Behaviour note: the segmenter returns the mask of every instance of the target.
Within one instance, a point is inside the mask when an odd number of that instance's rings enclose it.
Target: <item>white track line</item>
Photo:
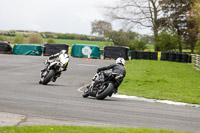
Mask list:
[[[177,102],[165,100],[150,99],[149,99],[141,97],[132,96],[122,95],[117,94],[113,94],[112,97],[116,98],[127,99],[131,100],[142,101],[156,103],[163,103],[173,105],[184,106],[188,106],[193,107],[200,108],[200,105],[196,104],[190,104],[181,102]],[[76,90],[78,91],[82,93],[83,93],[83,90],[81,90],[90,84],[86,84],[88,85],[85,85],[81,87],[78,89]]]

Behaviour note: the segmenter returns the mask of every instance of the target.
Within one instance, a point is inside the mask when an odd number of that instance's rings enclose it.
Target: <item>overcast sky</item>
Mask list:
[[[41,32],[48,31],[52,32],[69,33],[85,34],[90,35],[91,31],[91,22],[95,20],[105,20],[107,21],[104,15],[104,12],[101,7],[112,4],[117,0],[1,0],[0,15],[0,30],[32,30]],[[115,23],[114,28],[120,28]]]

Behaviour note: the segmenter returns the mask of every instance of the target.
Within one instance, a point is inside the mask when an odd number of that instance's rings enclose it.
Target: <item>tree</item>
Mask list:
[[[154,37],[149,35],[142,35],[141,40],[145,41],[145,43],[152,44],[154,41]]]
[[[196,0],[160,0],[160,4],[164,13],[164,17],[161,19],[164,26],[176,31],[178,35],[179,45],[179,51],[182,52],[182,47],[183,35],[184,35],[187,28],[187,16],[191,8],[191,6],[194,2]]]
[[[184,39],[186,43],[190,45],[191,51],[191,53],[194,53],[195,45],[198,39],[198,37],[199,29],[198,31],[199,25],[198,25],[195,17],[196,13],[197,15],[199,11],[197,13],[195,10],[190,10],[187,16],[187,28],[184,33]]]
[[[91,33],[93,34],[96,33],[101,36],[105,36],[109,34],[108,33],[112,32],[112,27],[111,23],[104,21],[99,20],[101,21],[94,20],[96,21],[94,21],[91,23],[92,31]]]
[[[22,34],[17,34],[14,39],[14,43],[19,44],[23,44],[24,42],[24,35]]]
[[[34,34],[30,34],[28,37],[28,43],[33,44],[43,44],[43,39],[41,35],[36,33],[32,33]]]
[[[195,3],[192,9],[193,11],[194,16],[198,25],[199,29],[198,29],[200,33],[200,2],[200,1],[196,0],[198,1],[195,1]],[[196,43],[196,53],[200,54],[200,34],[198,36],[198,41]]]
[[[113,20],[121,20],[127,27],[132,28],[136,26],[139,26],[151,28],[153,31],[155,39],[156,42],[157,40],[159,31],[160,23],[159,19],[160,19],[162,15],[162,11],[160,6],[159,3],[160,0],[120,0],[120,3],[112,7],[107,7],[107,8],[110,12],[109,17],[110,15]],[[156,45],[155,50],[157,51],[160,49]]]
[[[139,40],[141,35],[138,33],[130,31],[127,31],[127,36],[128,36],[130,40],[134,40],[138,39]]]
[[[110,37],[112,40],[115,46],[124,46],[128,45],[129,41],[130,40],[128,35],[127,32],[122,31],[124,30],[121,30],[117,31],[113,31],[110,36]]]
[[[159,35],[158,40],[155,45],[159,46],[161,51],[167,51],[176,50],[178,46],[178,37],[177,33],[172,31],[168,32],[167,30],[163,30]]]

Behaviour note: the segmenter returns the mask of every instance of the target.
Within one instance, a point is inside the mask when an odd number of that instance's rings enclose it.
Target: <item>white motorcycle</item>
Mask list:
[[[44,68],[42,72],[41,70],[40,76],[41,76],[39,83],[45,85],[46,85],[51,81],[55,82],[55,80],[59,77],[60,77],[62,71],[65,70],[66,70],[66,68],[69,62],[69,56],[66,54],[61,54],[61,55],[53,60],[46,60],[45,63],[44,63],[47,68],[45,70]]]

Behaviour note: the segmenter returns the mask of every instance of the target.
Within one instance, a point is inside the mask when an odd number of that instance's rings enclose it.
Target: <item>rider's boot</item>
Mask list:
[[[54,76],[52,79],[53,82],[55,82],[57,78],[57,77]]]
[[[118,90],[118,88],[114,88],[113,91],[114,94],[116,94]]]

